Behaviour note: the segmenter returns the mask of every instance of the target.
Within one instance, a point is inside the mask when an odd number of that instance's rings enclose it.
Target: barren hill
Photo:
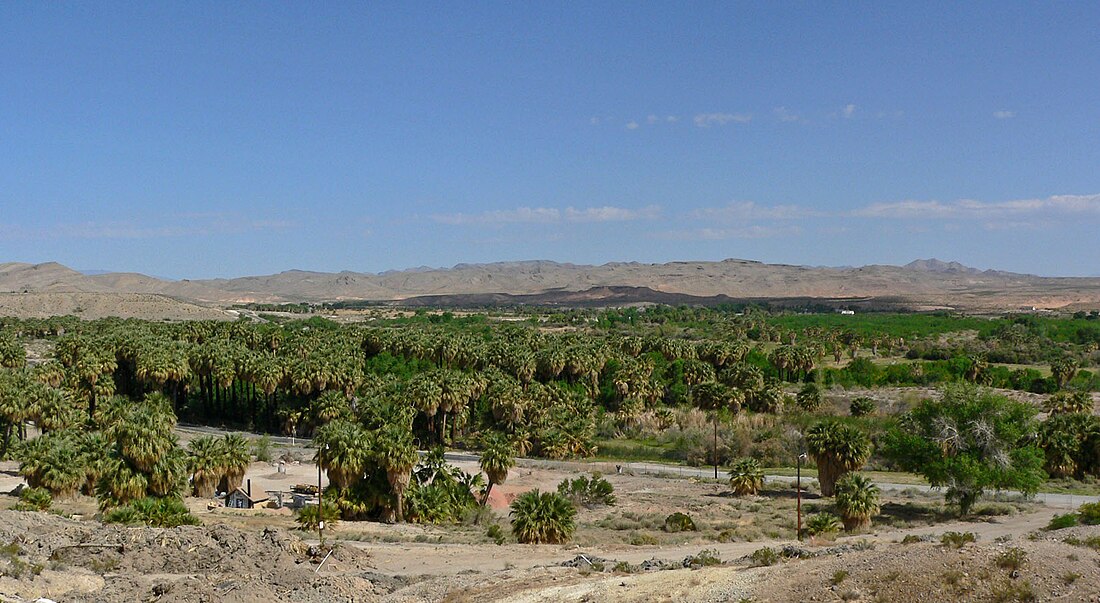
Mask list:
[[[951,308],[974,310],[998,310],[1028,308],[1100,308],[1100,278],[1046,277],[967,267],[955,262],[918,260],[904,266],[874,265],[851,268],[808,267],[729,259],[715,262],[612,263],[596,266],[540,261],[460,264],[448,269],[420,268],[376,274],[351,272],[328,273],[291,270],[272,275],[222,279],[169,281],[138,274],[116,273],[85,275],[58,264],[0,264],[0,292],[148,294],[209,304],[260,302],[362,300],[444,305],[533,304],[590,305],[648,302],[683,303],[716,303],[739,300],[821,300],[833,304],[873,304],[912,309]]]

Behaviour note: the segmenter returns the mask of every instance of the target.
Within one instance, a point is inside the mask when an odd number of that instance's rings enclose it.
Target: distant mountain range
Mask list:
[[[877,265],[838,268],[767,264],[750,260],[729,259],[721,261],[672,262],[663,264],[611,263],[595,266],[543,261],[460,264],[448,269],[419,268],[375,274],[344,271],[331,273],[291,270],[272,275],[227,279],[167,280],[134,273],[82,273],[57,263],[32,264],[16,263],[0,264],[0,293],[150,294],[215,306],[254,302],[326,301],[355,300],[455,306],[515,304],[564,305],[604,305],[648,302],[705,304],[749,300],[818,302],[839,306],[872,306],[914,309],[951,308],[975,310],[1100,307],[1100,278],[1046,277],[975,268],[934,259],[918,260],[903,266]]]

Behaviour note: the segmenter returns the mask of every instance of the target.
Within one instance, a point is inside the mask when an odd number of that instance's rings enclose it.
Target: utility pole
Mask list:
[[[802,522],[801,499],[801,469],[802,463],[808,456],[804,453],[800,453],[797,460],[797,534],[797,538],[800,542],[803,537]]]
[[[322,470],[321,466],[322,454],[320,449],[318,455],[318,464],[317,493],[318,499],[317,503],[318,513],[318,529],[319,539],[322,546],[324,545],[323,533],[324,527],[323,503],[322,478]],[[326,453],[329,448],[330,447],[326,444],[323,449]]]

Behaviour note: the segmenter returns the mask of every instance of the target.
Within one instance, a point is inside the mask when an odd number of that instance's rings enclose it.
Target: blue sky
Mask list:
[[[171,277],[241,276],[291,269],[375,271],[466,262],[543,259],[580,263],[739,258],[809,265],[895,264],[932,256],[982,267],[1055,275],[1100,275],[1100,5],[1094,2],[640,3],[7,3],[0,3],[0,261],[58,261],[77,268],[136,271]]]

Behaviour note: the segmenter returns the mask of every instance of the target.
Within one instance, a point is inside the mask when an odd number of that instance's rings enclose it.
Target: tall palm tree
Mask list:
[[[835,487],[835,501],[847,532],[870,527],[872,517],[879,512],[880,508],[879,488],[864,476],[858,473],[849,473],[837,481]]]
[[[385,471],[394,497],[396,522],[404,522],[404,497],[411,478],[411,471],[416,464],[419,458],[411,433],[404,426],[394,425],[388,425],[378,435],[376,450],[378,465]]]
[[[503,434],[492,432],[483,439],[483,450],[480,457],[480,466],[487,478],[487,486],[484,494],[480,502],[481,507],[484,508],[489,498],[492,489],[495,484],[503,484],[508,476],[509,469],[515,465],[515,450],[510,440]],[[480,521],[480,514],[475,520],[475,524]]]
[[[712,459],[714,467],[714,477],[718,479],[718,454],[717,445],[718,425],[720,413],[727,410],[734,414],[740,411],[744,396],[740,390],[729,388],[715,381],[710,381],[698,385],[694,394],[694,400],[701,409],[709,411],[712,415],[713,425]]]
[[[327,473],[330,483],[340,491],[344,491],[356,483],[361,478],[369,463],[371,450],[371,434],[359,424],[341,419],[337,419],[318,429],[314,437],[314,444],[317,450],[314,459]]]
[[[214,496],[216,488],[224,473],[225,465],[224,450],[219,441],[212,436],[201,436],[191,441],[188,446],[189,450],[188,467],[192,475],[192,484],[194,496],[204,498],[209,498]]]
[[[245,473],[252,460],[251,451],[251,444],[248,439],[238,433],[231,433],[224,436],[220,441],[224,463],[224,471],[221,485],[226,493],[231,492],[242,485]]]
[[[833,496],[836,481],[846,473],[861,468],[869,457],[871,450],[871,442],[867,435],[855,427],[830,420],[819,423],[808,430],[805,436],[808,453],[816,462],[818,469],[818,478],[823,496]]]

